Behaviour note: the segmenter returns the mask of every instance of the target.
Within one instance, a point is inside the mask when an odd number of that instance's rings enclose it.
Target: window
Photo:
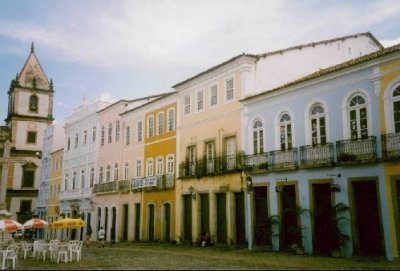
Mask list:
[[[191,107],[190,102],[190,96],[188,95],[187,94],[184,98],[184,114],[186,115],[190,114]]]
[[[95,125],[92,129],[92,141],[95,142],[96,140],[96,129]]]
[[[167,158],[167,166],[166,171],[167,169],[167,174],[174,174],[174,157],[173,155],[169,155]]]
[[[130,126],[127,126],[126,129],[126,145],[129,145],[130,143]]]
[[[106,127],[102,126],[101,131],[101,146],[104,146],[105,140],[105,128]]]
[[[30,144],[35,144],[36,142],[36,140],[37,132],[33,131],[28,131],[27,134],[27,143]]]
[[[78,134],[75,134],[75,148],[79,147],[78,146],[79,138],[78,139]]]
[[[20,203],[20,210],[19,208],[20,213],[25,213],[23,214],[29,213],[31,212],[31,208],[32,202],[31,200],[21,200]]]
[[[90,171],[90,187],[93,187],[94,183],[94,177],[95,173],[94,172],[94,168],[91,168]]]
[[[312,146],[319,145],[325,145],[326,143],[326,130],[325,117],[325,113],[324,109],[321,105],[317,104],[312,107],[310,112],[311,130]]]
[[[349,103],[349,119],[350,131],[351,139],[355,140],[359,138],[364,139],[368,137],[368,133],[367,112],[367,106],[364,97],[358,94],[351,99]]]
[[[232,78],[225,80],[226,90],[226,101],[232,101],[234,98],[234,85],[233,78]]]
[[[396,133],[400,133],[400,86],[399,86],[394,90],[393,95],[393,112],[394,128],[394,132]]]
[[[158,113],[158,135],[159,135],[163,134],[164,130],[164,114],[165,113],[162,112]]]
[[[99,184],[103,183],[104,174],[104,170],[103,167],[100,167],[99,172]]]
[[[136,176],[137,178],[141,178],[142,176],[142,162],[141,160],[137,160],[136,163]]]
[[[281,150],[290,150],[292,147],[292,124],[290,115],[287,113],[283,113],[280,118],[279,121],[279,128],[280,144]]]
[[[206,152],[206,159],[207,173],[212,173],[214,172],[215,158],[215,142],[213,141],[208,141],[205,146]]]
[[[256,120],[253,125],[253,154],[261,154],[264,152],[263,147],[263,140],[264,142],[263,135],[263,125],[261,121],[260,120]]]
[[[148,128],[147,133],[148,137],[152,137],[154,134],[154,118],[153,116],[149,116],[148,119],[148,125],[147,130]]]
[[[112,143],[112,123],[109,123],[108,130],[108,143]]]
[[[34,163],[28,162],[28,163],[22,166],[23,170],[22,183],[22,187],[25,188],[33,188],[34,186],[35,176],[35,172],[37,167]]]
[[[70,139],[68,136],[67,143],[67,150],[70,150],[70,142],[71,144]]]
[[[137,142],[141,142],[142,141],[143,133],[143,125],[142,121],[139,121],[137,124]]]
[[[210,106],[216,106],[218,103],[218,89],[217,84],[213,84],[212,86],[211,84],[210,91]]]
[[[115,141],[118,142],[119,142],[120,134],[120,121],[118,120],[116,121],[115,130]]]
[[[163,175],[163,159],[162,157],[158,157],[156,163],[156,175]]]
[[[129,176],[129,163],[127,162],[125,162],[124,171],[124,179],[127,180],[128,180]]]
[[[153,165],[153,158],[152,160],[151,158],[147,160],[146,167],[146,173],[147,175],[145,176],[149,177],[153,176],[154,172]]]
[[[29,101],[29,111],[34,112],[38,112],[38,96],[34,95],[31,95]]]
[[[107,165],[106,170],[106,182],[110,182],[111,176],[111,166],[109,165]]]
[[[197,94],[197,111],[200,111],[204,109],[204,102],[203,95],[203,91],[201,90],[202,91],[198,91]]]
[[[83,141],[84,146],[87,142],[87,130],[84,130]]]
[[[114,181],[118,181],[119,177],[118,174],[119,176],[119,167],[118,163],[115,163],[114,166]]]
[[[68,191],[68,176],[69,178],[68,174],[65,174],[64,185],[64,191]]]
[[[75,171],[73,174],[72,186],[72,190],[75,190],[77,187],[77,182],[76,184],[77,180],[77,174]]]
[[[168,132],[176,130],[175,129],[175,110],[172,108],[168,110]]]
[[[81,188],[84,188],[85,186],[85,170],[82,170],[81,173]]]
[[[187,159],[189,170],[189,175],[195,175],[196,167],[196,146],[189,146],[187,149]]]
[[[224,147],[225,145],[226,164],[226,169],[229,170],[236,168],[236,137],[233,136],[225,138],[225,142]]]

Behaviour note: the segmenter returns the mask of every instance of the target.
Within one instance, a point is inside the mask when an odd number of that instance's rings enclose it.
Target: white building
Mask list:
[[[83,100],[81,105],[76,108],[73,113],[66,118],[65,123],[64,157],[63,162],[64,170],[64,174],[59,195],[61,216],[70,217],[80,217],[85,220],[92,220],[91,214],[94,208],[94,203],[92,193],[92,189],[96,174],[95,170],[98,157],[98,150],[100,139],[100,133],[98,125],[98,116],[96,112],[111,104],[109,102],[98,100],[90,103],[85,100]],[[72,238],[82,239],[83,231],[71,237]]]

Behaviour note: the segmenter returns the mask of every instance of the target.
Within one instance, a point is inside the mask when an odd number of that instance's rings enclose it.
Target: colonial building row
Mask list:
[[[101,101],[91,102],[84,101],[65,121],[64,148],[50,147],[52,140],[44,140],[42,155],[42,172],[38,204],[43,210],[40,215],[51,222],[61,216],[80,217],[96,232],[102,226],[106,231],[106,239],[120,241],[172,241],[188,243],[199,243],[203,234],[208,233],[214,243],[229,245],[267,246],[276,251],[302,249],[307,253],[329,254],[335,252],[345,256],[357,254],[386,256],[389,260],[397,257],[400,243],[399,215],[400,171],[400,45],[384,48],[369,32],[302,45],[259,55],[241,54],[173,86],[173,90],[161,94],[133,100],[122,100],[112,104]],[[86,227],[78,231],[62,233],[48,230],[45,235],[49,238],[59,235],[82,239],[86,231]],[[50,126],[44,134],[54,134],[55,126]]]

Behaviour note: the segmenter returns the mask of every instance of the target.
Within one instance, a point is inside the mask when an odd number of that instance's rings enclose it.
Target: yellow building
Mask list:
[[[49,186],[47,208],[47,222],[51,223],[59,219],[59,213],[60,207],[59,194],[63,172],[63,159],[64,149],[60,149],[50,153],[51,159],[50,177]],[[52,230],[48,229],[46,239],[56,239],[56,230]]]
[[[178,242],[198,243],[202,234],[209,233],[212,242],[230,245],[237,244],[242,244],[246,243],[245,202],[244,183],[241,170],[243,155],[241,123],[241,105],[239,101],[243,96],[244,90],[249,91],[250,86],[245,86],[246,80],[254,66],[255,57],[246,55],[240,55],[178,84],[173,86],[178,92],[178,142],[179,180],[177,180],[177,222],[176,233]]]
[[[144,158],[143,160],[144,178],[137,179],[134,186],[135,190],[140,189],[142,194],[142,239],[150,241],[170,241],[175,239],[175,182],[176,148],[176,93],[174,92],[165,95],[151,104],[145,114],[144,137]]]
[[[390,55],[390,59],[382,62],[377,71],[380,75],[375,82],[375,86],[379,93],[380,108],[379,106],[381,127],[380,132],[382,136],[382,157],[384,162],[384,166],[387,194],[387,200],[389,216],[392,220],[390,229],[391,234],[387,236],[396,236],[396,238],[392,238],[391,243],[394,258],[399,256],[400,240],[400,153],[400,56],[398,52],[395,54]]]

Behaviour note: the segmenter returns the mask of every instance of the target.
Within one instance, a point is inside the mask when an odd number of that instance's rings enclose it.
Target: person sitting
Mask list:
[[[201,237],[201,245],[204,246],[210,246],[211,244],[211,240],[210,236],[208,232],[203,232],[202,236]]]

